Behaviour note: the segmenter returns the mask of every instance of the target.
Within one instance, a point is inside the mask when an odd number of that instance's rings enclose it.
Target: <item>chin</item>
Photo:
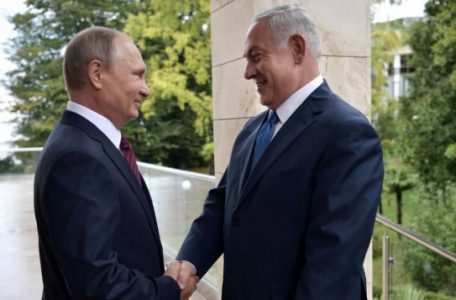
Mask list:
[[[273,104],[273,103],[274,102],[269,99],[265,99],[261,97],[260,99],[260,103],[264,106],[269,107]]]
[[[137,112],[131,114],[130,116],[130,120],[132,120],[136,119],[139,115],[139,111],[135,111]]]

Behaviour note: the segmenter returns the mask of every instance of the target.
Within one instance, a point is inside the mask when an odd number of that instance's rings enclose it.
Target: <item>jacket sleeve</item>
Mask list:
[[[339,130],[326,150],[315,174],[315,188],[311,201],[311,208],[309,216],[308,231],[306,235],[305,263],[301,272],[295,298],[311,300],[336,299],[346,300],[365,299],[366,293],[364,289],[365,281],[362,268],[364,259],[372,234],[375,217],[382,188],[383,172],[382,152],[379,140],[374,130],[367,121],[351,121]]]
[[[44,205],[41,212],[47,224],[47,241],[57,261],[57,266],[73,299],[179,299],[180,292],[177,283],[170,277],[165,276],[153,278],[123,264],[121,258],[115,250],[115,240],[119,238],[118,234],[122,213],[120,209],[118,190],[118,185],[113,179],[109,171],[97,158],[85,153],[73,153],[65,155],[55,161],[48,174],[41,198]]]

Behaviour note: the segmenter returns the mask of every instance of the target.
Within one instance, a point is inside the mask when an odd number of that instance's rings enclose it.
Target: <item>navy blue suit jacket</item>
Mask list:
[[[144,181],[142,190],[137,182],[128,164],[120,152],[104,134],[90,122],[75,113],[66,111],[45,144],[36,173],[34,197],[36,218],[38,227],[40,256],[44,288],[42,298],[47,300],[76,299],[179,299],[179,287],[171,277],[160,277],[164,272],[162,248],[151,199]]]
[[[379,140],[373,128],[362,114],[335,95],[324,81],[292,115],[275,136],[248,178],[246,170],[257,132],[267,116],[266,111],[249,120],[238,136],[234,144],[229,164],[218,187],[209,192],[201,216],[195,220],[177,258],[194,262],[200,276],[204,275],[217,258],[224,253],[223,299],[231,300],[282,299],[324,300],[349,300],[366,299],[363,261],[369,244],[382,187],[383,171],[382,154]]]

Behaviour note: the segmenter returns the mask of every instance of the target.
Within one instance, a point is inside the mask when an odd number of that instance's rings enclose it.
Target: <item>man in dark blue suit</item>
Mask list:
[[[101,27],[93,27],[79,33],[66,48],[64,60],[65,83],[70,100],[66,110],[45,144],[36,174],[34,195],[36,220],[38,229],[40,257],[44,289],[42,299],[50,300],[77,299],[151,299],[175,300],[188,297],[189,292],[193,291],[198,278],[192,277],[186,290],[181,292],[177,281],[180,263],[174,261],[165,273],[162,248],[153,206],[146,184],[139,172],[134,154],[129,143],[121,134],[120,129],[129,121],[138,116],[140,103],[150,93],[145,81],[146,67],[139,51],[130,38],[121,32]]]
[[[314,23],[299,5],[284,5],[256,16],[248,31],[245,46],[246,69],[245,78],[255,81],[261,102],[270,109],[248,121],[236,139],[233,147],[230,161],[218,187],[209,192],[202,214],[194,222],[177,258],[193,263],[199,276],[203,276],[220,255],[224,253],[224,272],[222,298],[229,300],[286,299],[321,300],[355,300],[366,299],[365,275],[363,269],[363,261],[369,244],[382,187],[383,171],[381,145],[373,128],[362,114],[334,94],[319,73],[317,61],[320,55],[319,41]]]

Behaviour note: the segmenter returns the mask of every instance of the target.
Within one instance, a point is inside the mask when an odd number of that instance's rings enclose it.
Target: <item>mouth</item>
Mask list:
[[[257,90],[258,90],[267,83],[267,80],[255,80],[256,86],[257,86]]]

